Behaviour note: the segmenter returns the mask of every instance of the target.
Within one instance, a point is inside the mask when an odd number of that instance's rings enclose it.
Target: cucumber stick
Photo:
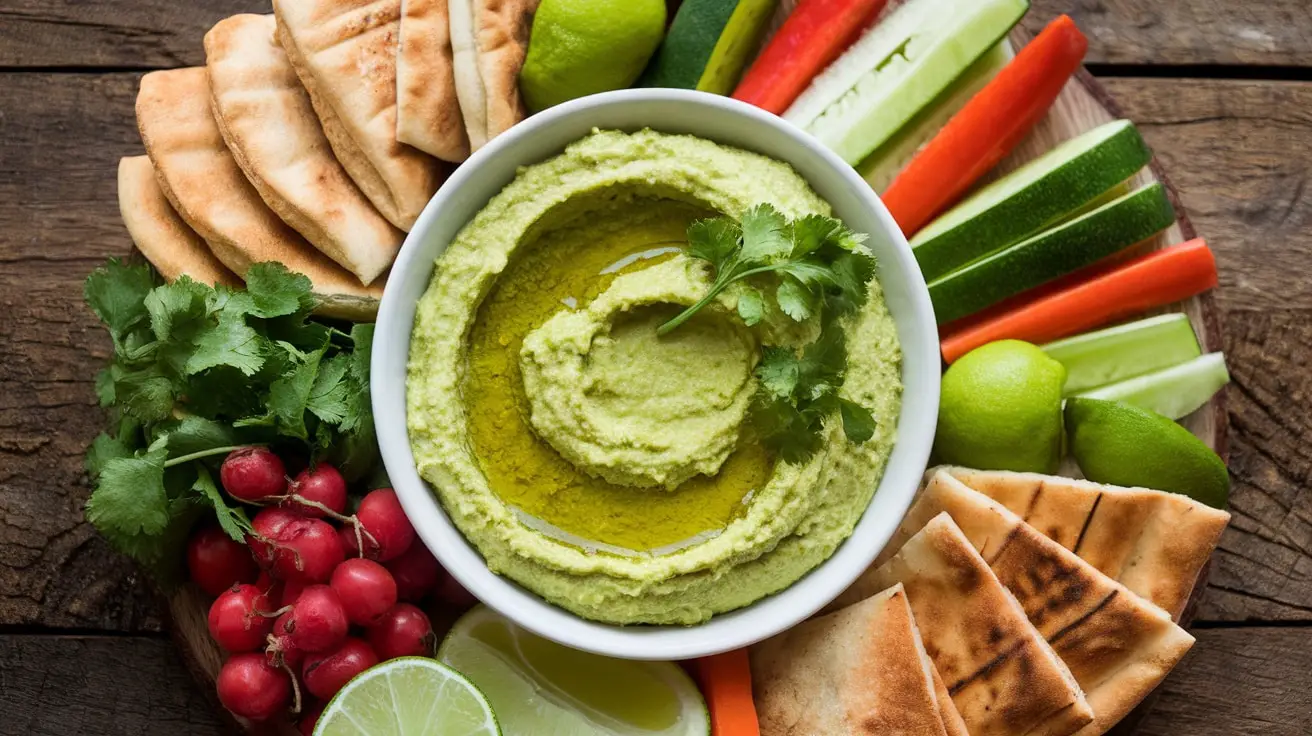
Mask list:
[[[1094,263],[1159,233],[1174,222],[1175,215],[1162,184],[1153,182],[1089,212],[980,260],[929,283],[929,292],[940,325],[972,314],[1022,292],[1041,285]]]
[[[751,55],[757,50],[762,36],[779,0],[685,0],[675,15],[665,39],[638,82],[639,86],[694,89],[722,95],[728,95],[737,83]]]
[[[861,38],[833,64],[825,70],[785,113],[784,118],[808,131],[853,166],[888,142],[1004,37],[1028,10],[1029,0],[908,0]]]
[[[1116,121],[1101,126],[1065,142],[1040,157],[982,189],[922,229],[910,242],[927,282],[937,279],[974,261],[1020,241],[1055,224],[1130,178],[1150,160],[1151,152],[1135,127],[1128,121]]]
[[[1200,356],[1184,363],[1078,394],[1080,397],[1118,401],[1159,413],[1176,421],[1201,408],[1216,393],[1230,381],[1223,353],[1213,353]]]
[[[1068,371],[1063,395],[1068,396],[1189,361],[1200,356],[1202,352],[1187,315],[1179,312],[1149,318],[1064,339],[1042,346],[1045,353],[1062,364]]]

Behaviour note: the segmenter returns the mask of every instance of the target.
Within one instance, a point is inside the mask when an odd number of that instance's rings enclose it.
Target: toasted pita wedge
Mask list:
[[[184,274],[195,281],[211,285],[241,286],[242,281],[211,253],[204,240],[183,221],[173,209],[158,184],[153,166],[147,156],[120,158],[118,173],[118,193],[121,216],[137,248],[166,280],[173,281]]]
[[[215,256],[240,277],[256,262],[275,261],[309,278],[322,301],[319,312],[348,319],[368,319],[375,316],[384,280],[365,288],[357,278],[320,253],[268,208],[242,173],[224,143],[210,110],[206,69],[200,67],[153,72],[143,77],[136,104],[138,125],[162,189],[178,214],[204,239]]]
[[[811,620],[750,648],[753,694],[763,736],[785,736],[789,734],[823,734],[830,736],[881,734],[948,736],[941,717],[933,666],[925,650],[903,588],[899,585],[834,613]]]
[[[1002,584],[947,513],[935,517],[882,566],[868,570],[839,600],[839,606],[861,600],[898,583],[903,584],[930,658],[944,680],[971,736],[1069,736],[1093,721],[1093,711],[1070,672],[1026,616],[1026,612]]]
[[[456,90],[472,150],[477,150],[495,137],[523,119],[526,113],[518,88],[518,76],[525,59],[533,14],[540,0],[450,0],[448,8]]]
[[[1109,730],[1155,688],[1193,645],[1194,638],[1174,623],[1169,614],[1103,574],[1069,550],[1039,532],[998,502],[962,483],[946,471],[935,472],[898,530],[904,537],[946,511],[989,564],[995,575],[1017,599],[1034,625],[1063,660],[1084,691],[1096,719],[1079,732],[1082,736],[1095,736]]]
[[[999,471],[982,471],[953,467],[946,471],[968,486],[997,500],[1032,526],[1134,592],[1150,600],[1179,620],[1199,575],[1229,521],[1230,515],[1182,495],[1140,488],[1125,488],[1045,475]]]
[[[397,139],[446,161],[463,162],[470,154],[469,141],[456,90],[448,15],[448,0],[401,0],[400,38],[397,62]]]
[[[204,36],[213,112],[227,146],[244,173],[268,206],[320,251],[357,276],[364,285],[372,282],[391,266],[405,235],[381,216],[336,161],[308,98],[276,37],[274,16],[242,14],[220,21]]]
[[[396,56],[399,36],[400,0],[274,0],[279,39],[307,92],[337,159],[366,196],[388,220],[407,232],[446,176],[446,167],[434,158],[397,140]]]

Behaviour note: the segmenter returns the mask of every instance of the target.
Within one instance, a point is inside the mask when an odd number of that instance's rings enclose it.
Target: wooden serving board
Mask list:
[[[1087,71],[1082,70],[1065,88],[1048,115],[1010,157],[1000,164],[994,176],[1010,171],[1049,150],[1057,144],[1104,123],[1123,117],[1113,99]],[[172,635],[189,669],[213,700],[215,707],[237,728],[245,727],[251,733],[284,736],[295,736],[298,732],[289,722],[271,723],[255,726],[238,722],[222,709],[213,695],[215,679],[223,661],[223,655],[208,633],[206,620],[210,599],[195,587],[188,585],[172,595],[166,601]],[[1183,209],[1178,195],[1155,158],[1136,178],[1135,184],[1161,181],[1167,190],[1178,216],[1177,222],[1161,235],[1126,252],[1127,257],[1179,243],[1198,236]],[[1171,306],[1158,312],[1184,312],[1189,315],[1203,349],[1208,352],[1220,350],[1222,343],[1220,315],[1210,293]],[[1224,396],[1221,392],[1209,404],[1181,422],[1226,459],[1228,425]],[[1146,716],[1155,698],[1155,692],[1110,732],[1119,736],[1131,736]],[[1197,602],[1206,586],[1207,571],[1205,567],[1180,623],[1187,627],[1192,620]],[[1019,49],[1028,39],[1027,35],[1018,30],[1012,41]]]

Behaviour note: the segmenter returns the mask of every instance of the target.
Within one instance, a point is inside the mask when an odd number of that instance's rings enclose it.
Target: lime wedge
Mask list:
[[[368,669],[349,682],[330,702],[321,715],[314,730],[314,736],[498,736],[501,732],[487,699],[467,678],[441,663],[422,657],[404,657],[387,661]]]
[[[1120,401],[1161,414],[1176,421],[1205,405],[1215,393],[1228,384],[1230,380],[1223,353],[1210,353],[1171,367],[1080,393],[1081,397]]]
[[[490,700],[506,733],[563,736],[704,736],[710,733],[707,709],[698,689],[682,669],[673,663],[619,660],[573,650],[534,635],[481,605],[460,618],[439,648],[438,659],[465,674]]]

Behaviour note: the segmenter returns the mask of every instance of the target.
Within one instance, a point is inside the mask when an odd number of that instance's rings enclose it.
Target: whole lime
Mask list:
[[[1226,508],[1230,483],[1226,465],[1203,441],[1166,416],[1121,402],[1076,397],[1067,400],[1066,419],[1069,428],[1071,452],[1086,477],[1096,482],[1125,486],[1136,486],[1184,494],[1216,508]]]
[[[1054,473],[1059,466],[1062,446],[1062,390],[1066,375],[1065,368],[1034,345],[1016,340],[1003,340],[982,346],[962,357],[947,370],[943,377],[938,427],[934,445],[935,454],[941,462],[983,469]]]
[[[519,80],[526,104],[534,112],[586,95],[625,88],[633,84],[662,40],[666,21],[665,0],[542,0],[534,19],[528,52]]]

